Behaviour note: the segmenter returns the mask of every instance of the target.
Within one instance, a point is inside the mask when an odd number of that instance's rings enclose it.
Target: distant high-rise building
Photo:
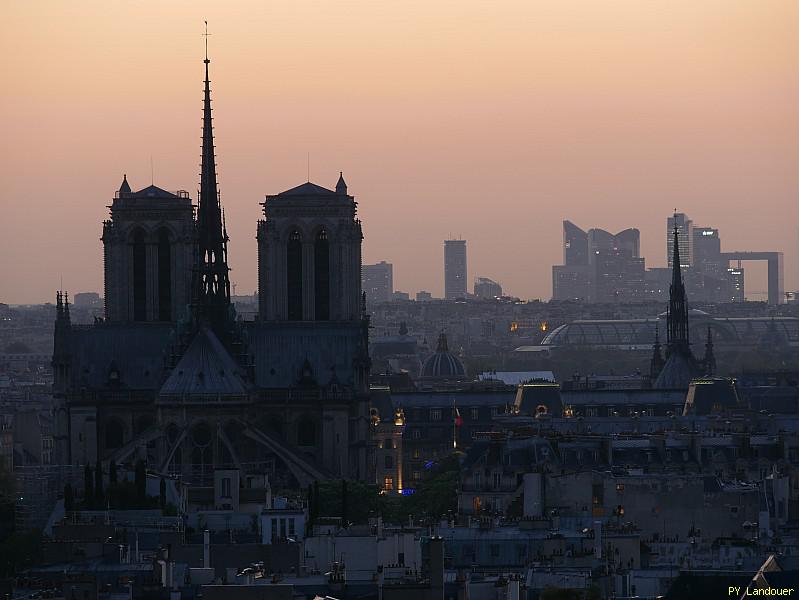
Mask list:
[[[671,269],[674,255],[673,247],[675,237],[673,233],[676,227],[681,264],[680,267],[684,268],[693,266],[693,221],[684,213],[675,213],[671,216],[667,218],[667,264]]]
[[[563,220],[563,264],[566,266],[576,266],[587,265],[589,261],[588,234],[583,230],[568,220]]]
[[[416,292],[416,302],[428,302],[433,300],[432,294],[430,292],[423,290]]]
[[[477,277],[474,284],[474,295],[479,298],[490,299],[496,298],[502,296],[502,288],[500,284],[486,277]]]
[[[564,265],[553,266],[553,299],[558,300],[578,299],[593,302],[638,301],[644,293],[645,270],[644,261],[640,256],[640,232],[632,227],[614,234],[602,229],[592,228],[586,232],[569,221],[563,221],[563,243]]]
[[[720,238],[718,229],[706,227],[693,227],[692,231],[693,243],[693,267],[699,272],[717,277],[721,276],[727,267],[721,255],[721,249]]]
[[[371,303],[376,302],[386,302],[390,300],[394,291],[393,286],[393,265],[382,260],[380,263],[369,265],[363,265],[362,270],[362,288],[366,295],[367,301]]]
[[[466,297],[467,292],[467,261],[466,240],[445,240],[444,245],[445,289],[445,298],[449,300]]]

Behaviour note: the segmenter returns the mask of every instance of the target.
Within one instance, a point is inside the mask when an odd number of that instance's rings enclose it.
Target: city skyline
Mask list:
[[[4,286],[0,300],[11,303],[50,301],[61,280],[70,291],[101,291],[101,221],[124,173],[136,190],[153,183],[167,190],[187,189],[197,203],[200,107],[197,101],[203,19],[210,20],[216,110],[226,125],[217,138],[220,182],[230,236],[231,278],[241,293],[256,290],[254,223],[265,194],[310,180],[329,188],[343,169],[367,227],[363,262],[388,261],[395,265],[395,289],[444,292],[440,243],[454,230],[470,243],[470,272],[500,281],[510,295],[550,298],[552,265],[560,261],[560,221],[572,218],[611,230],[639,227],[647,265],[664,267],[662,221],[675,208],[724,231],[727,250],[769,248],[785,252],[786,290],[799,288],[796,223],[776,216],[788,213],[799,179],[796,48],[790,25],[799,16],[793,3],[774,2],[768,12],[749,2],[662,6],[511,5],[501,14],[473,4],[458,5],[456,14],[435,5],[427,14],[414,4],[402,13],[357,3],[339,8],[304,5],[265,8],[244,3],[226,15],[209,5],[120,9],[111,16],[90,1],[66,10],[56,3],[14,5],[3,25],[5,50],[3,112],[11,116],[2,153],[3,204],[2,247]],[[749,290],[763,290],[754,265],[747,272]],[[417,42],[404,51],[398,41],[409,35]],[[368,45],[374,54],[366,59],[359,50]],[[301,32],[315,43],[302,43]]]

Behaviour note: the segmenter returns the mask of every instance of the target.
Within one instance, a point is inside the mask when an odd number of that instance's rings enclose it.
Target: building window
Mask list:
[[[482,473],[476,470],[473,474],[473,478],[475,487],[479,489],[482,485]]]
[[[421,456],[421,452],[419,448],[414,448],[413,453],[412,455],[414,459],[419,459]]]
[[[498,489],[501,487],[501,483],[502,477],[501,473],[494,473],[493,476],[493,485],[494,489]]]
[[[302,262],[302,238],[300,232],[295,229],[290,233],[287,245],[286,263],[287,269],[287,316],[289,320],[303,320],[302,293],[302,281],[303,277]]]
[[[419,429],[414,429],[412,432],[412,438],[416,440],[421,439],[421,430]]]
[[[412,478],[414,481],[418,481],[421,480],[421,472],[418,470],[413,470],[412,473]]]
[[[305,417],[298,423],[297,430],[297,446],[316,446],[316,425],[311,418]]]
[[[315,320],[330,320],[330,279],[329,256],[329,244],[327,231],[323,229],[319,233],[314,245],[314,283],[315,305]]]
[[[592,505],[597,506],[602,505],[604,501],[604,488],[603,484],[592,484]]]
[[[295,518],[289,518],[288,521],[288,534],[291,538],[295,535],[296,531],[296,523]]]
[[[105,434],[105,449],[113,449],[120,448],[124,443],[124,428],[121,422],[113,418],[106,423]]]
[[[471,420],[475,421],[479,420],[479,408],[477,407],[472,407],[471,410]]]
[[[620,493],[624,491],[624,484],[622,483],[617,483],[616,486],[616,491]]]
[[[385,477],[384,482],[384,489],[387,491],[392,491],[394,488],[393,478],[391,477]]]
[[[440,421],[441,419],[442,414],[441,412],[441,408],[432,408],[430,411],[430,420],[433,421]]]
[[[223,498],[232,498],[231,491],[231,478],[222,478],[222,492],[221,494]]]
[[[163,228],[159,231],[157,256],[158,260],[158,317],[160,321],[170,321],[172,317],[171,304],[172,300],[171,287],[172,282],[171,271],[171,246],[168,229]]]
[[[143,321],[147,319],[146,309],[147,287],[146,251],[145,238],[144,230],[137,229],[133,236],[133,317],[135,321]]]
[[[386,455],[384,458],[384,465],[386,469],[390,469],[393,468],[393,457],[390,455]]]
[[[496,417],[502,413],[501,408],[503,407],[497,406],[492,406],[491,409],[491,413],[492,417]]]

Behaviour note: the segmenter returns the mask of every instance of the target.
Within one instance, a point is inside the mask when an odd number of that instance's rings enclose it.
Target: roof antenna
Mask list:
[[[208,25],[207,20],[204,21],[205,25],[205,33],[201,35],[203,35],[205,39],[205,59],[207,63],[208,61],[208,36],[212,34],[208,34]]]
[[[154,185],[154,174],[153,157],[151,153],[150,157],[151,175],[151,185]]]
[[[307,182],[310,182],[310,152],[308,152],[307,155]]]

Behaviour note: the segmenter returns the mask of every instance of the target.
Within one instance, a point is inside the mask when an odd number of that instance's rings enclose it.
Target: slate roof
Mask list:
[[[160,396],[179,396],[188,395],[211,396],[246,396],[247,388],[241,376],[239,366],[210,328],[203,326],[197,333],[184,354],[163,385],[160,391]]]
[[[163,377],[164,353],[169,347],[174,325],[170,323],[141,323],[129,324],[104,323],[91,326],[73,326],[69,336],[69,341],[72,369],[73,387],[102,388],[108,387],[110,369],[114,364],[119,371],[119,387],[123,389],[146,390],[157,390]]]
[[[336,192],[310,182],[307,182],[278,194],[277,197],[300,196],[318,195],[321,196],[337,196]]]
[[[687,356],[681,352],[673,352],[668,358],[664,366],[655,381],[653,387],[657,389],[676,389],[687,390],[692,379],[700,374],[698,369],[691,356]]]
[[[124,192],[124,198],[172,198],[179,199],[177,195],[162,189],[154,185],[151,185],[136,192]]]

